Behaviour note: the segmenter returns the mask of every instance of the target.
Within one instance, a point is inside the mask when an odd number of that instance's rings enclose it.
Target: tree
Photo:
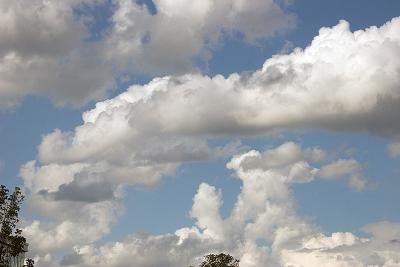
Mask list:
[[[0,241],[2,242],[2,246],[0,243],[0,267],[9,266],[10,261],[10,257],[15,257],[21,253],[23,253],[26,246],[26,239],[22,235],[22,230],[16,228],[19,221],[18,216],[20,210],[20,206],[24,199],[24,198],[19,187],[16,187],[14,192],[11,194],[9,194],[9,190],[4,185],[0,185]]]
[[[34,267],[34,260],[32,259],[27,259],[26,261],[26,265],[23,266],[27,267]]]
[[[210,254],[205,256],[205,260],[198,266],[200,267],[239,267],[239,260],[235,259],[235,258],[228,254],[221,253],[219,254]]]

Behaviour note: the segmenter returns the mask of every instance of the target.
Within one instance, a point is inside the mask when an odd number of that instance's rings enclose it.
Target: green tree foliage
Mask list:
[[[19,221],[18,216],[20,209],[20,205],[23,201],[24,197],[21,192],[20,188],[16,187],[14,192],[11,195],[9,191],[4,185],[0,185],[0,241],[4,244],[0,246],[0,267],[8,266],[10,258],[16,256],[21,253],[24,249],[26,245],[26,239],[22,235],[22,231],[16,228]]]
[[[221,253],[219,254],[211,254],[204,256],[205,260],[198,266],[200,267],[239,267],[239,260],[235,259],[235,258],[228,254]]]

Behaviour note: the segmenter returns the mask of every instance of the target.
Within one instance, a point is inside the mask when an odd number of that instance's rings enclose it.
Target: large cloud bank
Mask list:
[[[399,133],[399,125],[393,122],[398,120],[400,74],[399,76],[400,63],[397,59],[400,52],[400,18],[396,18],[381,27],[371,27],[364,31],[350,32],[348,23],[343,21],[333,28],[322,28],[309,46],[303,50],[297,48],[292,54],[275,56],[265,61],[262,69],[249,74],[233,74],[226,78],[219,75],[211,77],[194,74],[156,78],[148,84],[131,86],[126,92],[112,99],[97,103],[95,108],[84,113],[82,126],[78,127],[72,135],[56,131],[46,137],[40,147],[40,159],[45,162],[71,162],[88,157],[110,146],[117,147],[121,144],[136,144],[136,138],[149,138],[183,136],[187,137],[244,134],[263,134],[272,130],[288,128],[321,128],[348,131],[367,131],[378,134],[395,135]]]
[[[104,96],[114,85],[121,75],[132,72],[139,73],[151,73],[180,72],[191,69],[193,58],[205,58],[211,56],[211,49],[221,43],[224,34],[241,33],[249,41],[265,38],[294,25],[294,16],[283,10],[285,4],[270,0],[264,1],[219,0],[185,1],[158,0],[153,2],[157,9],[157,14],[151,14],[146,7],[131,0],[65,0],[34,0],[30,1],[18,0],[1,0],[0,5],[0,107],[9,107],[15,105],[21,97],[29,95],[38,95],[50,97],[56,104],[70,103],[79,105]],[[87,12],[94,9],[110,9],[112,14],[106,22],[96,21],[95,12]],[[101,29],[94,33],[92,27]]]
[[[52,255],[75,247],[76,252],[64,258],[61,263],[88,267],[105,261],[105,266],[123,266],[129,260],[137,260],[134,266],[185,266],[206,252],[214,249],[230,251],[241,258],[243,266],[265,266],[269,263],[286,266],[313,266],[321,266],[321,262],[326,262],[326,266],[399,266],[398,231],[390,238],[382,234],[384,229],[398,229],[398,225],[380,223],[364,228],[373,236],[365,240],[348,233],[336,233],[331,236],[322,235],[314,225],[296,214],[290,188],[293,183],[309,183],[317,177],[326,180],[340,178],[347,179],[350,187],[362,191],[368,183],[362,176],[362,165],[353,158],[337,158],[333,161],[324,162],[324,152],[316,148],[302,149],[292,142],[263,153],[253,151],[235,156],[228,165],[243,182],[243,188],[229,218],[222,218],[219,212],[222,197],[218,191],[210,185],[202,184],[195,197],[191,214],[196,221],[196,226],[178,230],[175,234],[156,236],[133,236],[123,241],[97,248],[93,243],[109,232],[115,220],[124,210],[120,203],[124,186],[137,184],[153,186],[164,176],[173,174],[181,164],[190,161],[203,160],[236,154],[242,149],[240,143],[228,142],[224,145],[212,146],[208,142],[216,138],[268,133],[282,129],[317,128],[346,131],[365,131],[390,137],[399,135],[399,126],[400,88],[400,18],[395,18],[379,28],[372,27],[362,31],[350,32],[348,22],[342,21],[334,28],[323,28],[307,48],[294,50],[291,54],[275,56],[267,60],[261,69],[253,73],[211,77],[195,74],[157,78],[145,85],[135,85],[115,98],[97,103],[95,108],[83,113],[83,123],[72,132],[55,131],[45,136],[38,148],[38,159],[26,163],[21,169],[31,208],[41,215],[41,219],[27,224],[25,230],[42,263],[54,266]],[[258,240],[267,240],[271,245],[260,246]],[[397,149],[393,144],[390,152],[395,157]],[[160,258],[152,257],[155,252],[160,253]],[[258,38],[249,34],[248,38]]]

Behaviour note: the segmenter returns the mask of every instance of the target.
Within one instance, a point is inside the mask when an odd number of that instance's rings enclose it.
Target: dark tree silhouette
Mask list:
[[[219,254],[210,254],[205,256],[205,260],[198,266],[200,267],[239,267],[239,260],[235,259],[235,258],[228,254],[221,253]],[[194,266],[189,266],[192,267]]]
[[[15,257],[21,253],[23,253],[26,246],[26,239],[22,235],[22,231],[16,228],[19,221],[18,216],[20,210],[20,206],[24,199],[24,198],[19,187],[16,187],[14,192],[11,195],[5,185],[1,185],[0,188],[0,243],[0,267],[5,266],[9,266],[10,260],[11,257]]]
[[[26,265],[23,266],[27,267],[34,267],[34,260],[32,259],[27,259],[26,261]]]

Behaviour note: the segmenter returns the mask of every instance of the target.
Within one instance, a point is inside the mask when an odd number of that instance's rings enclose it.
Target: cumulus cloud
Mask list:
[[[198,191],[193,199],[194,203],[189,215],[196,220],[195,226],[176,230],[176,234],[169,234],[157,236],[142,235],[134,235],[121,242],[107,245],[98,248],[89,242],[85,244],[77,239],[76,255],[68,255],[63,261],[79,260],[78,266],[89,266],[97,264],[104,266],[121,266],[129,262],[137,266],[183,266],[199,259],[205,253],[213,249],[222,249],[226,251],[233,251],[238,254],[245,253],[249,263],[254,254],[260,253],[260,259],[264,262],[271,261],[271,253],[263,254],[268,248],[258,248],[256,244],[258,239],[271,240],[278,236],[274,245],[278,247],[282,246],[292,238],[296,238],[303,233],[308,233],[312,227],[307,224],[305,220],[298,217],[293,209],[294,203],[288,186],[295,181],[290,176],[291,171],[296,164],[301,161],[303,156],[316,149],[303,149],[296,147],[298,158],[290,157],[292,160],[269,169],[257,165],[253,167],[243,166],[252,160],[262,159],[262,153],[254,151],[235,156],[227,165],[243,183],[241,192],[229,218],[224,219],[220,214],[219,210],[222,203],[222,193],[212,186],[204,183],[200,185]],[[280,160],[280,153],[290,146],[298,146],[293,143],[287,143],[278,148],[269,150],[265,152],[272,159]],[[49,228],[49,236],[54,237],[51,241],[56,243],[57,229],[62,227],[64,230],[64,220],[55,228]],[[26,229],[27,233],[45,232],[38,227],[38,221],[34,223]],[[315,170],[310,167],[308,176],[312,176]],[[79,215],[82,224],[88,219]],[[72,232],[68,237],[72,238],[76,233]],[[59,203],[49,202],[59,207]],[[98,204],[102,202],[82,206]],[[276,229],[280,229],[278,234]]]
[[[278,153],[294,143],[286,143],[278,147],[270,149],[262,153],[254,150],[234,156],[227,165],[242,182],[242,186],[236,202],[228,217],[223,218],[219,212],[222,202],[222,192],[209,184],[202,183],[193,199],[193,206],[190,214],[195,220],[195,226],[178,229],[175,233],[158,235],[140,234],[133,234],[118,242],[112,242],[99,246],[92,244],[76,246],[73,253],[65,255],[61,260],[61,264],[73,266],[122,266],[131,265],[143,267],[156,266],[188,266],[200,261],[202,256],[209,252],[222,251],[230,253],[241,260],[242,267],[268,266],[316,266],[398,266],[400,262],[399,224],[380,222],[365,226],[362,230],[369,234],[369,238],[360,238],[349,232],[338,232],[328,235],[321,233],[313,223],[296,213],[291,187],[296,181],[290,178],[290,171],[299,161],[303,160],[302,156],[290,162],[273,167],[266,167],[264,160],[280,159]],[[305,149],[299,148],[300,155],[306,155],[315,148]],[[46,260],[39,259],[39,263],[47,266]],[[263,155],[276,155],[276,157],[263,158]],[[259,163],[249,166],[249,161],[256,161]],[[266,240],[267,244],[260,244],[259,240]],[[50,267],[58,264],[50,261]],[[313,164],[314,160],[309,160],[308,164]],[[314,174],[311,168],[310,175]]]
[[[219,214],[219,211],[222,204],[221,196],[221,192],[217,192],[215,188],[205,183],[201,184],[197,193],[194,198],[194,203],[193,207],[191,211],[191,216],[194,218],[198,218],[197,225],[200,229],[204,229],[205,235],[209,236],[215,239],[221,238],[220,235],[223,231],[224,226],[223,221]]]
[[[384,222],[379,222],[362,227],[364,231],[371,234],[371,238],[359,238],[350,233],[334,233],[330,236],[326,236],[321,233],[310,239],[306,239],[298,249],[290,251],[287,250],[282,252],[282,260],[287,264],[283,266],[330,266],[334,267],[339,266],[383,266],[387,267],[392,266],[399,266],[400,262],[399,251],[400,253],[400,245],[395,241],[398,236],[399,224]]]
[[[117,255],[113,248],[125,245],[120,243],[96,249],[91,243],[109,231],[113,220],[96,220],[97,213],[101,218],[120,213],[119,200],[124,185],[155,185],[162,176],[172,175],[182,163],[231,155],[240,148],[240,144],[232,143],[211,146],[209,142],[221,137],[235,137],[254,134],[264,134],[278,130],[309,127],[348,131],[368,131],[375,134],[390,135],[398,133],[398,125],[392,122],[398,120],[400,63],[396,59],[400,49],[400,19],[396,18],[379,28],[372,27],[362,31],[350,32],[348,23],[343,21],[333,28],[323,28],[307,49],[296,49],[292,54],[275,56],[267,60],[261,69],[250,74],[233,74],[227,77],[219,75],[212,77],[194,74],[156,78],[146,85],[133,85],[125,92],[111,99],[97,103],[95,108],[83,113],[83,123],[70,133],[56,130],[45,136],[38,148],[38,160],[26,163],[21,169],[21,176],[30,195],[30,206],[48,219],[48,224],[40,222],[27,227],[32,239],[35,231],[58,239],[53,240],[55,251],[70,247],[74,244],[88,252],[77,252],[82,263],[91,266],[96,258],[114,265],[123,264],[111,256],[110,261],[99,256],[100,251]],[[262,152],[254,151],[235,156],[228,165],[243,182],[242,190],[229,218],[223,219],[218,212],[222,199],[220,193],[211,186],[203,184],[197,193],[191,214],[196,221],[196,226],[177,232],[176,236],[151,236],[151,240],[166,240],[183,244],[187,237],[200,236],[200,246],[203,253],[207,248],[216,247],[241,255],[244,266],[257,266],[282,260],[279,255],[288,249],[287,262],[299,262],[303,256],[302,238],[315,233],[314,226],[296,214],[290,188],[293,183],[309,183],[318,176],[327,179],[344,176],[349,179],[349,185],[358,190],[365,188],[358,161],[343,159],[320,166],[321,161],[325,159],[325,152],[318,148],[303,148],[295,143],[287,143],[279,147]],[[68,239],[61,234],[65,221],[71,224]],[[256,244],[259,239],[272,241],[271,247],[261,247]],[[77,231],[80,225],[88,226],[90,237]],[[318,249],[311,258],[333,257],[330,252],[322,255]],[[134,238],[131,242],[146,243],[147,239]],[[396,251],[395,243],[391,244],[388,251]],[[384,264],[397,259],[389,256]],[[79,236],[78,240],[68,240],[73,235]],[[213,210],[210,214],[204,212],[205,207]],[[145,260],[139,264],[147,266]],[[358,262],[364,259],[355,257]]]
[[[304,150],[302,150],[301,146],[293,142],[288,142],[283,144],[275,149],[265,151],[262,155],[258,155],[258,154],[253,157],[248,157],[243,164],[244,169],[253,168],[254,166],[263,167],[263,169],[277,168],[298,162],[300,159],[312,161],[319,161],[323,160],[326,156],[326,152],[319,148],[311,148]]]
[[[83,20],[76,18],[73,9],[81,5],[102,2],[95,0],[85,0],[51,1],[35,0],[26,2],[21,0],[11,1],[0,1],[0,106],[10,107],[15,105],[21,97],[28,95],[37,95],[48,96],[57,104],[63,104],[67,103],[82,104],[90,100],[104,96],[105,92],[112,87],[112,80],[110,76],[111,70],[97,54],[94,47],[90,44],[84,47],[84,40],[88,35]]]
[[[209,57],[212,52],[212,48],[218,45],[225,35],[237,33],[243,34],[246,40],[251,42],[271,36],[280,31],[293,27],[295,22],[295,16],[283,10],[284,3],[282,1],[264,0],[247,1],[237,0],[210,0],[196,1],[182,0],[178,1],[164,0],[157,0],[153,1],[156,8],[156,14],[151,14],[145,7],[140,6],[129,0],[119,0],[115,3],[119,6],[112,19],[115,27],[106,41],[106,47],[114,48],[107,51],[109,57],[119,60],[119,65],[128,65],[140,71],[168,74],[172,71],[179,72],[192,70],[192,58]]]
[[[379,28],[373,26],[364,31],[350,32],[348,23],[343,21],[333,28],[322,28],[319,34],[305,50],[297,49],[289,55],[274,56],[265,62],[263,68],[251,74],[233,74],[225,78],[219,75],[211,77],[194,74],[157,78],[145,85],[133,85],[127,91],[112,99],[97,103],[95,108],[84,113],[83,118],[84,123],[72,133],[64,133],[57,131],[45,137],[39,149],[40,158],[44,162],[72,162],[89,158],[100,158],[105,154],[117,154],[130,147],[137,145],[135,139],[140,139],[150,147],[161,137],[172,142],[177,135],[181,141],[175,144],[183,149],[200,150],[206,149],[206,144],[201,143],[201,148],[192,149],[198,144],[189,138],[200,136],[211,137],[225,135],[262,134],[279,129],[312,127],[346,131],[366,131],[383,135],[398,134],[398,125],[392,122],[398,119],[399,83],[399,62],[395,59],[400,50],[400,19],[396,18]],[[144,149],[147,158],[155,158],[148,149]],[[167,148],[160,153],[167,153]],[[148,142],[141,139],[152,140]]]
[[[25,182],[36,193],[41,190],[43,196],[66,199],[68,194],[73,195],[84,190],[86,184],[90,184],[99,189],[102,197],[113,197],[110,191],[106,193],[100,190],[110,185],[135,184],[155,185],[163,175],[172,175],[182,162],[210,159],[224,155],[229,155],[237,149],[237,145],[228,143],[220,146],[210,146],[208,141],[220,137],[241,136],[251,134],[263,134],[279,129],[301,127],[315,127],[349,131],[358,130],[382,134],[397,133],[397,125],[387,119],[400,114],[387,109],[386,100],[394,103],[399,100],[397,86],[399,82],[398,61],[393,60],[400,47],[399,42],[400,19],[396,18],[379,28],[372,27],[364,31],[350,32],[347,23],[343,22],[332,28],[323,28],[310,46],[303,50],[295,50],[292,54],[274,57],[266,61],[262,69],[250,74],[233,74],[226,78],[219,75],[210,77],[194,74],[157,78],[145,85],[133,85],[125,92],[111,99],[97,103],[95,108],[83,113],[83,123],[72,132],[55,131],[45,136],[39,146],[38,161],[27,165],[27,170],[36,170],[38,178],[23,175]],[[256,161],[249,161],[249,168],[261,161],[265,169],[291,163],[300,156],[304,162],[298,162],[291,169],[290,177],[293,181],[306,182],[314,178],[309,174],[317,171],[308,165],[308,160],[322,159],[325,155],[318,149],[300,152],[296,145],[289,144],[272,154],[255,155]],[[323,167],[319,175],[324,178],[343,176],[349,177],[349,185],[358,190],[362,190],[366,184],[360,173],[360,166],[355,160],[340,160],[332,165]],[[35,189],[36,184],[47,181],[55,187],[66,183],[61,192],[52,194],[51,189],[40,185]],[[44,173],[57,169],[65,171],[59,178],[49,179]],[[384,61],[380,60],[381,56],[388,58]]]
[[[34,160],[25,164],[21,169],[20,174],[24,179],[25,188],[29,197],[26,206],[42,220],[36,220],[25,226],[24,232],[32,247],[31,252],[42,255],[65,249],[69,249],[78,244],[84,244],[95,241],[111,231],[111,227],[118,217],[124,211],[118,200],[121,196],[122,187],[107,188],[107,183],[102,183],[94,173],[88,173],[84,172],[85,165],[77,164],[66,166],[54,165],[38,168]],[[75,180],[76,172],[81,171],[83,173],[79,180]]]
[[[357,173],[361,170],[361,166],[360,165],[356,160],[352,159],[345,160],[343,159],[339,159],[339,160],[328,165],[322,167],[319,173],[319,174],[322,178],[329,179],[333,178],[347,175],[355,173]]]
[[[324,179],[333,179],[347,177],[349,186],[354,189],[358,191],[365,189],[367,183],[365,179],[363,178],[361,173],[362,167],[359,162],[354,159],[340,159],[327,165],[326,165],[321,168],[318,173],[319,176]]]
[[[21,0],[10,1],[2,0],[0,7],[0,106],[10,107],[15,105],[22,96],[33,95],[47,96],[59,105],[69,103],[80,105],[106,96],[107,92],[114,87],[119,76],[128,73],[170,73],[180,72],[193,69],[192,59],[207,54],[211,54],[211,48],[221,43],[224,32],[241,32],[249,41],[268,37],[279,31],[292,27],[294,23],[294,16],[283,11],[283,6],[274,1],[221,1],[175,1],[163,0],[155,1],[158,13],[152,14],[143,6],[131,0],[77,0],[57,1],[33,0],[28,2]],[[95,8],[108,8],[113,12],[99,38],[93,38],[90,25],[98,23],[94,15],[86,11]]]
[[[111,227],[123,210],[120,204],[113,201],[105,201],[93,203],[71,203],[67,201],[51,201],[36,195],[35,197],[29,199],[31,208],[36,208],[36,214],[42,216],[41,220],[34,220],[23,229],[24,234],[29,241],[31,254],[43,257],[47,255],[63,251],[67,251],[76,246],[95,242],[111,231]]]

